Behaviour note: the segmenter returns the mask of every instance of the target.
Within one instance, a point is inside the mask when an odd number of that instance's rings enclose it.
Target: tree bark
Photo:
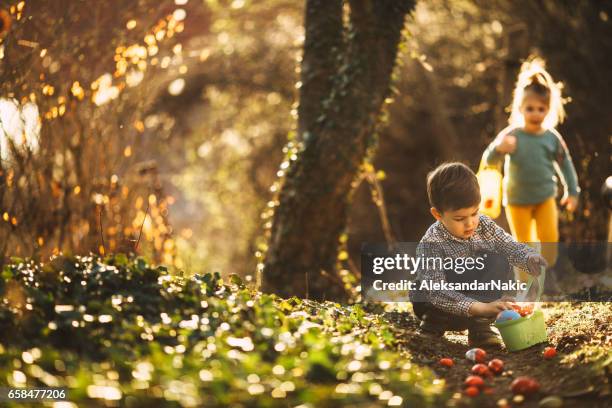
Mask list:
[[[278,205],[273,218],[263,272],[263,290],[285,297],[294,296],[324,299],[345,300],[346,293],[336,270],[339,236],[345,228],[353,181],[358,175],[359,168],[373,139],[374,129],[389,88],[405,17],[414,6],[414,0],[349,0],[348,18],[344,20],[342,1],[336,0],[326,1],[308,0],[306,7],[306,35],[302,65],[298,130],[299,154],[288,170],[278,197]]]

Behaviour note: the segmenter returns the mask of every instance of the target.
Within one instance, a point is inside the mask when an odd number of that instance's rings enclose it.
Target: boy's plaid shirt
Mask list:
[[[478,227],[473,235],[468,239],[462,239],[454,236],[438,221],[431,225],[419,243],[416,255],[420,257],[439,257],[443,258],[476,257],[478,252],[483,250],[496,252],[507,257],[510,264],[528,271],[527,262],[528,256],[537,253],[534,249],[525,244],[517,242],[512,236],[507,233],[491,219],[484,215],[480,215]],[[426,299],[439,309],[456,315],[469,316],[469,308],[475,300],[459,292],[448,290],[437,290],[426,293]],[[427,269],[421,268],[417,274],[418,280],[437,281],[446,280],[445,271],[437,268]]]

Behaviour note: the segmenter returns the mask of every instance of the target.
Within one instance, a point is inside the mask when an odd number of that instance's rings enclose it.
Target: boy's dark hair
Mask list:
[[[472,170],[464,164],[456,162],[442,164],[428,174],[427,179],[427,192],[430,205],[441,212],[449,210],[454,210],[476,206],[480,204],[481,198],[479,185],[476,176]]]

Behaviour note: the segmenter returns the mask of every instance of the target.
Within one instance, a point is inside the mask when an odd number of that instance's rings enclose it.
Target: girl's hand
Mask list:
[[[574,212],[576,210],[578,203],[578,198],[575,196],[571,196],[571,195],[566,197],[561,200],[561,205],[565,206],[566,210],[570,212]]]
[[[516,138],[515,136],[511,134],[506,134],[501,140],[498,144],[497,143],[496,150],[500,153],[505,154],[509,154],[513,153],[516,149]]]

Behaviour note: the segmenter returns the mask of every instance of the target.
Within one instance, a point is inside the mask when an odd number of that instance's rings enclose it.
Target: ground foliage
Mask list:
[[[396,351],[397,340],[389,324],[379,315],[366,313],[360,305],[346,306],[330,302],[320,303],[296,298],[284,299],[250,290],[236,275],[225,281],[216,273],[186,278],[169,274],[164,266],[153,267],[140,258],[117,255],[104,258],[93,256],[57,256],[44,265],[17,258],[3,269],[0,287],[4,300],[0,308],[0,376],[12,386],[64,386],[69,388],[69,399],[77,404],[141,406],[296,406],[302,404],[319,407],[340,405],[375,406],[414,404],[419,406],[438,405],[446,396],[442,384],[430,370],[413,363],[408,353]]]

